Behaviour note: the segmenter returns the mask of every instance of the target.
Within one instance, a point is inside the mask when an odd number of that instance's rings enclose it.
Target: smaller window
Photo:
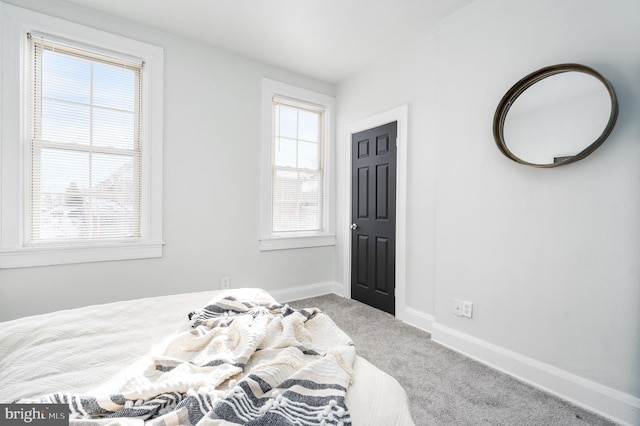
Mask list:
[[[283,234],[305,232],[323,232],[325,224],[323,218],[324,191],[323,126],[324,109],[308,106],[295,105],[283,99],[273,98],[274,132],[272,150],[272,229],[274,234]]]
[[[263,89],[265,122],[263,165],[263,208],[261,248],[265,250],[335,244],[332,228],[331,209],[329,153],[332,140],[330,127],[334,98],[264,79]]]

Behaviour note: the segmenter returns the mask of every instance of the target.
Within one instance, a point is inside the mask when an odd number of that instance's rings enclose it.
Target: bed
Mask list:
[[[265,291],[258,289],[236,289],[156,297],[92,306],[17,319],[0,324],[0,403],[68,403],[72,424],[219,425],[247,424],[390,425],[413,425],[405,391],[396,380],[357,355],[349,338],[322,312],[312,307],[300,310],[278,303]]]

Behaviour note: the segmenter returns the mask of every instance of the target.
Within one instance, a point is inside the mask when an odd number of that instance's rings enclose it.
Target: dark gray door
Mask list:
[[[397,121],[352,135],[352,231],[351,290],[352,298],[395,315],[395,271],[396,157]]]

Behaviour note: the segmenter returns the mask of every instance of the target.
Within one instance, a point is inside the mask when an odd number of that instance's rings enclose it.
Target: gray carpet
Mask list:
[[[358,354],[397,379],[407,392],[414,421],[417,426],[434,425],[615,425],[611,421],[571,404],[431,341],[429,334],[405,324],[388,314],[356,301],[343,298],[336,295],[326,295],[288,303],[294,308],[317,307],[327,313],[353,340]]]

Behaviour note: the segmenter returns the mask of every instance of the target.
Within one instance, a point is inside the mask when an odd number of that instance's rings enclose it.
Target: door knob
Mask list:
[[[352,223],[350,226],[350,227],[352,230],[356,230],[358,227],[359,226],[355,223]]]

